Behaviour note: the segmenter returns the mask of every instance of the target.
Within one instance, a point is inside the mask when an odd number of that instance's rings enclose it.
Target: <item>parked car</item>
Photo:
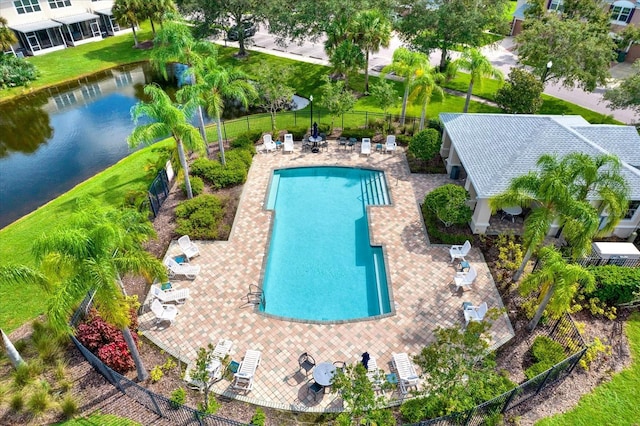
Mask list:
[[[242,21],[241,24],[234,27],[230,29],[227,33],[227,39],[231,41],[238,41],[239,37],[239,32],[241,29],[244,33],[244,39],[254,36],[257,30],[256,24],[252,22],[248,21]]]

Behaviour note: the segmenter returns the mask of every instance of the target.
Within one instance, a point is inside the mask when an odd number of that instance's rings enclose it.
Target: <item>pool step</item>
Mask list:
[[[366,177],[362,177],[361,180],[363,199],[364,205],[389,205],[390,201],[386,181],[383,173],[377,172]]]

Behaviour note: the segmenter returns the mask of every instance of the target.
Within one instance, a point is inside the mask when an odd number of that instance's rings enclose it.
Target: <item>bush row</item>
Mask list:
[[[224,210],[225,202],[220,198],[213,195],[203,194],[181,203],[176,209],[176,234],[181,235],[189,235],[194,239],[216,239],[220,233],[220,225],[224,216]]]
[[[252,161],[252,156],[251,152],[245,149],[236,149],[225,152],[226,166],[223,166],[220,162],[203,158],[196,159],[191,166],[191,174],[202,179],[210,184],[216,189],[242,184],[246,181],[248,170]]]
[[[596,282],[596,290],[588,295],[595,297],[602,301],[613,305],[630,302],[638,297],[633,294],[640,292],[640,268],[636,268],[622,267],[614,265],[608,265],[604,266],[592,266],[588,268],[594,275]]]

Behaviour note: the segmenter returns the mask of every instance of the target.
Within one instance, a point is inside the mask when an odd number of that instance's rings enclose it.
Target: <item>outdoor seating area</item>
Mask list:
[[[456,291],[462,288],[464,292],[471,289],[471,285],[477,277],[477,273],[476,268],[470,267],[467,272],[461,271],[463,272],[457,272],[454,278],[454,282],[456,286]]]
[[[465,325],[468,325],[472,321],[482,321],[488,310],[488,306],[486,302],[482,302],[479,306],[475,306],[468,302],[463,302],[463,310],[465,321]]]
[[[406,353],[394,353],[392,356],[393,365],[398,375],[398,381],[402,394],[408,393],[409,389],[414,387],[416,390],[420,383],[420,378],[417,373],[414,365]]]
[[[198,248],[190,239],[188,235],[184,235],[178,239],[178,243],[183,253],[188,260],[199,255],[200,253]]]
[[[187,259],[183,259],[180,263],[175,258],[167,257],[164,262],[164,263],[168,270],[168,274],[170,278],[178,276],[184,276],[187,278],[192,280],[196,278],[200,271],[201,266],[197,266],[191,265],[185,261]]]
[[[261,357],[261,352],[256,350],[247,350],[238,370],[234,375],[233,388],[242,391],[249,392],[253,387],[253,381],[255,373],[260,363]]]
[[[465,260],[465,256],[467,256],[471,249],[471,244],[468,240],[462,245],[452,245],[449,251],[451,258],[451,263],[453,263],[456,259]]]

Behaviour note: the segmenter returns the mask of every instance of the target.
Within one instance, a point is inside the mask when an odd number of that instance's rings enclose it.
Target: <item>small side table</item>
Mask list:
[[[379,143],[377,144],[376,145],[375,150],[381,152],[383,152],[383,145]]]
[[[276,140],[276,148],[277,150],[281,149],[281,148],[283,144],[280,140]]]
[[[462,307],[464,311],[465,310],[473,308],[473,304],[470,302],[466,301],[462,303]]]
[[[187,257],[188,256],[180,255],[179,256],[175,256],[174,259],[177,263],[181,264],[182,263],[188,263],[189,261]]]
[[[470,269],[470,264],[466,261],[461,261],[458,265],[458,271],[460,272],[467,273]]]

